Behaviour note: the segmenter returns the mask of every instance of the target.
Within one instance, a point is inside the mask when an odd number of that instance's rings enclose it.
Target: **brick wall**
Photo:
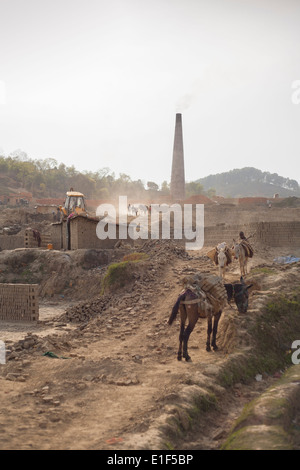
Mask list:
[[[100,240],[97,235],[96,228],[99,221],[96,219],[81,217],[76,217],[70,220],[70,250],[85,249],[113,249],[118,240],[118,224],[117,227],[117,239],[110,239]],[[67,221],[65,220],[61,223],[52,224],[51,229],[51,243],[53,244],[53,248],[58,250],[63,249],[68,249],[67,242],[68,239],[67,234]],[[129,238],[125,242],[133,245],[133,241]]]
[[[300,222],[292,221],[284,221],[280,222],[257,222],[234,224],[219,223],[214,225],[205,225],[204,230],[204,246],[214,246],[224,241],[231,245],[234,239],[238,240],[240,231],[244,232],[246,237],[255,234],[251,239],[251,242],[272,247],[281,246],[300,247]],[[71,220],[71,250],[84,248],[89,249],[95,248],[102,249],[108,249],[113,248],[118,238],[118,232],[116,240],[99,240],[96,234],[96,221],[79,217]],[[62,224],[53,225],[52,241],[54,249],[66,248],[66,222]],[[129,237],[126,242],[132,244],[132,240]],[[140,244],[138,240],[135,244]],[[148,236],[151,237],[150,231]],[[177,240],[178,244],[181,241]]]
[[[24,248],[36,248],[38,247],[38,243],[37,239],[34,238],[33,231],[32,229],[26,229],[25,232]],[[47,245],[52,243],[52,239],[51,234],[46,233],[42,233],[40,234],[41,240],[40,248],[43,248],[45,249],[49,246]]]
[[[63,230],[62,223],[54,223],[52,224],[51,225],[51,241],[54,250],[59,250],[65,247],[63,243]]]
[[[232,245],[233,239],[238,240],[240,231],[244,231],[246,237],[252,234],[256,230],[256,226],[253,224],[233,225],[229,225],[225,224],[221,224],[214,226],[209,226],[204,228],[204,246],[215,246],[220,243],[224,241],[229,245]]]
[[[13,250],[17,248],[23,248],[24,246],[24,236],[20,235],[2,235],[4,236],[0,236],[0,248],[3,250]]]
[[[116,239],[110,239],[108,238],[104,240],[99,239],[96,232],[97,225],[99,221],[96,219],[89,219],[82,217],[77,217],[71,220],[71,249],[80,249],[84,248],[95,249],[113,249],[118,240],[118,233],[119,225],[116,226]],[[126,243],[134,244],[133,242],[129,237],[126,241]]]
[[[37,284],[0,284],[0,320],[5,321],[28,321],[26,322],[37,321],[39,318],[38,286]]]
[[[207,226],[204,230],[204,246],[215,246],[219,243],[226,241],[229,245],[232,244],[233,239],[238,239],[240,231],[244,231],[246,237],[252,234],[255,234],[251,241],[264,246],[275,247],[291,247],[300,248],[300,221],[283,221],[281,222],[262,222],[247,224],[234,225],[220,224],[213,226]]]
[[[240,231],[244,231],[247,237],[255,232],[255,236],[252,240],[263,245],[272,247],[283,246],[300,247],[300,221],[280,221],[256,222],[245,223],[241,220],[240,224],[232,223],[230,218],[227,223],[209,223],[205,222],[204,235],[204,246],[214,246],[223,241],[232,244],[233,239],[237,239]],[[72,221],[71,234],[71,249],[93,248],[104,249],[113,248],[117,240],[99,240],[96,234],[97,221],[92,221],[82,220],[80,217]],[[44,233],[40,234],[42,239],[41,248],[46,249],[50,242],[55,250],[66,249],[66,221],[62,224],[52,224],[51,229],[51,234]],[[33,237],[32,230],[30,229],[25,232],[25,243],[24,236],[6,236],[0,236],[0,248],[3,250],[11,250],[24,247],[29,248],[37,247],[37,242]],[[126,241],[132,244],[132,239]]]
[[[259,243],[266,245],[276,247],[283,246],[300,247],[300,222],[294,221],[289,222],[262,222],[257,224],[257,231],[256,238]]]

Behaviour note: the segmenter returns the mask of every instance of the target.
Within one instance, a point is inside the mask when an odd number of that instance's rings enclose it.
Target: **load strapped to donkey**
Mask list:
[[[215,351],[217,348],[216,343],[216,339],[218,324],[222,311],[228,300],[227,292],[219,276],[202,273],[198,273],[194,275],[183,278],[184,289],[179,296],[172,310],[168,323],[171,325],[175,319],[179,309],[180,313],[181,321],[179,340],[178,360],[181,360],[182,356],[189,362],[190,358],[187,350],[189,337],[200,317],[207,318],[207,333],[206,350],[211,351],[211,345]],[[185,329],[186,320],[188,320],[188,324]],[[212,334],[212,342],[211,339],[211,332]]]
[[[191,300],[181,301],[181,304],[187,305],[198,304],[198,310],[199,316],[204,318],[208,315],[212,315],[217,312],[223,309],[227,302],[227,293],[221,278],[215,275],[204,273],[197,273],[191,276],[184,277],[182,281],[184,287],[184,291],[189,290],[192,297],[195,297]]]
[[[253,257],[254,252],[253,248],[247,239],[243,239],[240,241],[240,245],[244,248],[246,257],[251,258]]]
[[[226,243],[227,242],[223,242],[212,249],[207,253],[207,256],[217,265],[219,264],[218,255],[222,248],[226,256],[227,265],[229,265],[232,261],[232,251]]]
[[[176,318],[178,311],[180,311],[180,323],[179,346],[177,357],[179,361],[183,357],[188,361],[191,359],[188,353],[188,340],[199,318],[207,317],[207,331],[206,350],[211,352],[211,346],[217,351],[216,339],[218,327],[218,323],[223,309],[233,297],[238,308],[239,312],[246,312],[248,307],[248,289],[252,286],[247,286],[241,277],[240,284],[223,284],[222,279],[218,276],[205,273],[199,273],[183,278],[184,289],[179,295],[170,315],[168,322],[170,326]],[[185,327],[186,320],[188,320],[188,325]]]

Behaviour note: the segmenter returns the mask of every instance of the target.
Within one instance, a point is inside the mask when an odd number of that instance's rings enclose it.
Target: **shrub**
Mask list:
[[[147,259],[148,255],[141,253],[134,253],[124,256],[123,261],[116,263],[111,264],[108,268],[107,272],[102,281],[101,290],[101,295],[108,289],[116,289],[124,287],[127,283],[132,281],[135,277],[136,273],[136,263]]]
[[[118,263],[114,263],[109,266],[106,274],[102,281],[102,287],[101,292],[104,293],[105,289],[113,287],[118,288],[124,286],[128,280],[128,276],[129,272],[128,267],[129,263],[126,261]]]
[[[137,261],[141,261],[146,260],[150,257],[145,253],[141,253],[135,252],[124,256],[123,259],[123,261],[133,261],[131,262]]]

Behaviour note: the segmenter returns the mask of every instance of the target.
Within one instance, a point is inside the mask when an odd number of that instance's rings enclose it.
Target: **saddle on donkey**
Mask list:
[[[248,240],[248,238],[251,238],[252,234],[251,236],[247,238],[242,230],[239,234],[240,242],[240,243],[243,247],[246,255],[248,258],[252,258],[254,253],[254,251],[251,245]]]
[[[223,249],[226,256],[227,261],[227,265],[229,265],[232,261],[232,252],[231,250],[226,243],[227,242],[225,242],[218,244],[214,249],[210,250],[207,254],[207,256],[217,265],[219,264],[218,257],[218,255],[221,249]]]
[[[246,255],[248,258],[252,258],[254,253],[254,251],[251,245],[248,240],[244,239],[239,243],[243,246],[243,247],[245,251]]]
[[[181,303],[198,303],[198,310],[199,316],[204,317],[208,314],[222,310],[227,303],[227,295],[226,290],[222,282],[218,276],[205,273],[198,273],[193,275],[184,277],[182,281],[185,291],[187,288],[195,299]]]

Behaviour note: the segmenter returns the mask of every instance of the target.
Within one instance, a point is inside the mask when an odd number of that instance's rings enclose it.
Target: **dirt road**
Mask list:
[[[168,326],[167,321],[181,288],[180,281],[183,275],[200,270],[216,273],[216,268],[201,254],[186,257],[179,253],[166,254],[165,259],[153,255],[143,278],[110,297],[105,308],[85,322],[69,322],[75,307],[70,307],[69,317],[61,316],[66,306],[42,305],[41,310],[45,316],[40,324],[28,331],[28,327],[21,325],[19,330],[12,330],[13,326],[3,325],[1,333],[8,349],[13,346],[14,356],[4,365],[0,366],[0,449],[145,449],[177,448],[182,449],[217,449],[225,438],[233,421],[239,414],[244,404],[264,389],[272,378],[255,381],[249,386],[238,384],[228,392],[217,384],[216,378],[219,368],[227,359],[228,351],[222,348],[209,354],[205,349],[206,333],[206,320],[200,319],[195,330],[191,335],[189,348],[192,362],[177,362],[179,324]],[[185,407],[192,409],[198,395],[206,397],[207,408],[190,436],[190,421],[185,412]],[[239,280],[238,266],[234,263],[228,276],[228,280]],[[237,310],[227,308],[222,315],[238,316]],[[174,431],[174,421],[180,419],[181,435]],[[223,398],[216,409],[212,400],[215,396]],[[27,343],[15,348],[16,341],[25,338]],[[51,357],[47,352],[54,353],[56,357]]]

